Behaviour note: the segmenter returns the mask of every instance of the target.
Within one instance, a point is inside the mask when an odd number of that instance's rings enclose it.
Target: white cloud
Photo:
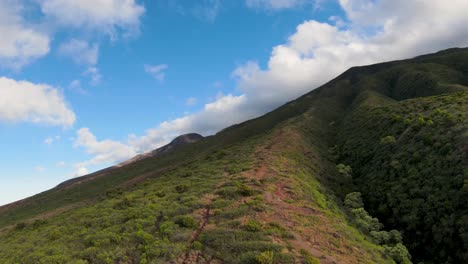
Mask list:
[[[87,94],[87,91],[81,86],[81,82],[82,81],[74,79],[76,80],[72,80],[68,86],[68,89],[74,92],[76,92],[80,94]]]
[[[3,77],[0,77],[0,121],[13,122],[28,122],[53,125],[70,126],[75,122],[75,114],[69,107],[58,90],[46,84],[36,84],[25,81],[18,81]]]
[[[134,153],[143,153],[160,147],[179,135],[192,132],[197,132],[206,135],[212,134],[227,126],[243,121],[247,118],[252,118],[258,113],[246,105],[247,103],[246,96],[223,95],[213,102],[205,105],[203,110],[193,114],[169,121],[163,122],[155,128],[147,130],[144,136],[139,137],[131,136],[125,145],[131,148]],[[114,143],[122,144],[119,141]]]
[[[96,67],[92,66],[88,68],[87,69],[84,73],[83,71],[83,75],[89,77],[91,85],[95,86],[99,84],[101,80],[102,76],[100,73],[99,69]]]
[[[468,18],[462,10],[468,10],[468,1],[460,0],[451,1],[450,6],[444,0],[424,1],[387,0],[378,1],[354,0],[340,0],[341,4],[347,15],[349,22],[345,28],[315,21],[307,21],[297,27],[296,33],[291,36],[287,43],[274,47],[266,69],[261,69],[256,62],[250,62],[237,69],[234,74],[238,77],[240,90],[256,98],[260,105],[276,106],[286,100],[290,100],[324,83],[351,66],[361,65],[390,60],[406,58],[451,47],[468,45],[468,32],[466,28]]]
[[[35,0],[40,4],[42,12],[48,17],[53,19],[58,25],[69,26],[79,28],[83,27],[95,30],[103,31],[115,38],[119,31],[123,31],[127,34],[133,34],[139,31],[140,19],[145,11],[143,6],[136,3],[135,0]]]
[[[468,17],[464,14],[468,8],[468,0],[452,0],[449,5],[445,0],[421,1],[391,0],[372,1],[368,0],[340,0],[347,17],[341,20],[335,16],[332,21],[340,21],[339,25],[319,22],[312,20],[302,23],[283,45],[274,46],[266,68],[262,69],[256,61],[250,61],[234,70],[233,75],[237,80],[240,95],[221,95],[213,102],[205,105],[203,110],[180,118],[164,122],[149,130],[141,137],[131,137],[126,143],[114,142],[122,149],[130,148],[135,154],[154,149],[168,142],[173,138],[183,133],[196,132],[206,135],[212,134],[227,126],[261,115],[319,86],[352,66],[367,64],[410,57],[451,47],[468,45],[468,32],[466,28]]]
[[[73,174],[73,177],[78,177],[83,176],[89,174],[88,169],[86,167],[78,166]]]
[[[66,166],[66,162],[62,161],[60,161],[56,163],[57,168],[58,167],[62,167]]]
[[[50,145],[55,142],[59,140],[60,140],[61,137],[60,136],[57,136],[53,137],[47,137],[44,141],[45,144]]]
[[[0,42],[0,66],[12,68],[17,70],[29,63],[33,60],[41,57],[45,55],[49,52],[49,44],[50,40],[48,34],[31,25],[24,21],[21,15],[23,7],[19,1],[8,0],[0,1],[0,34],[3,38]]]
[[[45,139],[44,142],[45,144],[50,145],[54,142],[54,138],[50,137],[49,137]]]
[[[296,7],[304,3],[304,0],[246,0],[245,2],[248,8],[260,8],[277,10],[280,9],[286,9]]]
[[[145,64],[144,67],[145,72],[151,75],[152,77],[161,82],[164,81],[165,77],[165,72],[168,68],[168,65],[166,64],[154,65]]]
[[[0,43],[0,66],[18,70],[34,60],[49,54],[51,37],[56,33],[62,30],[68,30],[76,28],[82,31],[89,31],[107,34],[114,40],[121,35],[125,37],[139,34],[140,20],[146,9],[134,0],[36,0],[30,1],[0,0],[0,35],[5,36]],[[79,40],[73,40],[59,47],[62,54],[72,57],[78,63],[93,65],[97,63],[98,48],[97,44],[92,44]],[[29,23],[27,13],[36,7],[33,3],[39,6],[41,13],[35,18],[34,23]]]
[[[80,64],[91,65],[95,65],[98,59],[99,47],[96,43],[90,45],[87,41],[72,39],[67,42],[61,44],[58,50],[59,54],[72,58],[75,63]]]
[[[82,163],[80,163],[78,167],[81,168],[90,165],[94,165],[108,162],[113,163],[121,161],[137,155],[133,148],[125,144],[116,141],[108,140],[98,141],[88,128],[82,128],[77,131],[77,137],[74,143],[75,147],[82,147],[90,154],[94,156],[92,159]]]
[[[190,97],[189,99],[188,97],[185,104],[188,106],[192,106],[196,104],[197,102],[197,98],[193,97]]]

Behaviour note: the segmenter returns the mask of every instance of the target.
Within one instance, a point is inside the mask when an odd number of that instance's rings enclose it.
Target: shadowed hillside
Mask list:
[[[468,49],[451,49],[413,59],[352,68],[323,86],[261,117],[228,128],[214,136],[204,138],[194,137],[193,143],[178,145],[170,151],[156,151],[157,155],[145,156],[67,183],[33,197],[0,208],[0,259],[2,263],[393,263],[462,263],[468,261],[468,158],[468,127],[466,115],[468,111]]]

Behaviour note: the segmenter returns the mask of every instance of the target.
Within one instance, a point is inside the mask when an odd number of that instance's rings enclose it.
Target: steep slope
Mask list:
[[[467,135],[468,92],[459,92],[451,94],[407,100],[400,102],[386,100],[377,104],[369,100],[376,95],[371,95],[359,104],[343,125],[338,141],[340,161],[352,167],[357,190],[363,193],[367,208],[372,214],[383,220],[387,227],[394,228],[402,231],[407,245],[417,260],[434,261],[434,263],[461,263],[463,259],[467,259],[466,239],[468,227],[467,216],[468,192],[467,177],[468,159],[467,155],[468,139]]]
[[[453,49],[408,60],[352,68],[324,86],[261,117],[226,129],[216,135],[194,143],[181,146],[172,151],[99,172],[87,180],[64,188],[57,188],[31,198],[22,203],[0,208],[0,262],[5,263],[332,263],[409,263],[409,256],[399,237],[409,248],[414,262],[437,263],[462,263],[468,261],[467,206],[467,147],[468,49]]]
[[[184,165],[160,174],[150,175],[143,181],[124,191],[118,189],[108,191],[105,197],[93,203],[52,217],[38,218],[31,222],[5,230],[2,239],[3,246],[0,250],[0,260],[27,263],[72,263],[79,260],[92,263],[114,262],[125,263],[167,262],[176,263],[254,263],[259,256],[267,256],[270,252],[277,263],[290,263],[307,258],[310,262],[319,259],[324,263],[360,263],[364,261],[372,263],[391,262],[384,257],[382,248],[370,242],[354,228],[348,225],[346,218],[336,201],[327,194],[319,179],[324,180],[333,164],[321,158],[321,152],[327,152],[325,143],[313,144],[307,135],[320,136],[327,130],[320,129],[306,133],[300,124],[303,118],[313,118],[316,109],[298,120],[290,120],[265,133],[191,157]],[[325,125],[329,120],[316,119]]]

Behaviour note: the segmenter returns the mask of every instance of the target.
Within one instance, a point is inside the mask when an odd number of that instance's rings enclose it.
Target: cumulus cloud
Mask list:
[[[144,67],[145,72],[149,74],[155,79],[161,82],[164,81],[165,77],[165,72],[168,68],[169,66],[166,64],[153,65],[146,64]]]
[[[114,142],[122,149],[131,148],[125,152],[140,153],[159,147],[178,135],[191,132],[196,132],[206,135],[212,134],[227,126],[258,116],[316,88],[348,68],[353,66],[406,58],[451,47],[468,45],[468,32],[466,28],[468,17],[464,14],[468,7],[468,0],[452,0],[449,5],[445,0],[421,1],[391,0],[372,1],[368,0],[341,0],[340,3],[347,16],[342,18],[334,17],[329,21],[341,23],[332,24],[310,20],[298,25],[295,33],[291,35],[284,44],[273,47],[267,66],[263,68],[255,61],[247,62],[233,71],[233,76],[237,81],[238,95],[219,95],[215,101],[205,105],[201,111],[173,120],[166,121],[149,130],[141,137],[131,137],[126,143]]]
[[[19,1],[5,0],[0,2],[0,35],[4,36],[0,42],[0,66],[11,68],[17,70],[34,60],[45,55],[49,52],[49,47],[50,39],[48,34],[31,25],[24,21],[21,15],[23,8]]]
[[[72,39],[67,42],[61,44],[58,50],[59,54],[69,57],[77,64],[96,65],[98,59],[99,47],[96,43],[90,44],[86,41],[76,39]]]
[[[30,1],[22,0],[0,0],[0,35],[5,36],[0,43],[0,66],[19,70],[25,65],[49,53],[50,49],[50,42],[53,35],[59,31],[72,28],[106,34],[114,40],[122,35],[125,37],[139,34],[140,20],[146,9],[134,0],[34,0]],[[97,44],[91,45],[84,41],[73,40],[68,43],[63,44],[60,48],[61,53],[72,57],[76,62],[91,65],[96,65],[98,50]],[[32,8],[35,3],[40,11],[33,24],[27,21],[25,13]]]
[[[74,177],[78,177],[86,175],[89,173],[87,168],[86,167],[82,167],[78,166],[73,174]]]
[[[367,64],[389,60],[402,59],[450,47],[468,45],[468,32],[464,29],[468,21],[468,17],[462,13],[468,8],[468,1],[454,0],[448,5],[444,0],[423,1],[386,0],[378,1],[354,0],[340,0],[341,5],[347,15],[348,23],[345,28],[315,21],[307,21],[297,27],[296,33],[290,36],[287,43],[274,47],[266,69],[261,69],[257,62],[249,62],[235,70],[234,75],[238,78],[240,90],[258,99],[263,104],[274,106],[285,100],[289,100],[314,88],[325,82],[351,66]],[[437,16],[437,20],[431,19]]]
[[[25,81],[18,81],[3,77],[0,77],[0,121],[13,122],[28,122],[62,126],[67,127],[72,125],[75,121],[75,115],[68,105],[59,91],[51,86],[44,84],[36,84]]]
[[[248,8],[260,8],[277,10],[280,9],[286,9],[296,7],[304,3],[304,0],[246,0],[245,2]]]
[[[126,34],[133,34],[138,32],[140,23],[140,17],[144,14],[145,10],[143,6],[136,3],[135,0],[36,0],[40,5],[42,12],[56,23],[63,26],[69,26],[79,28],[83,27],[94,30],[104,31],[112,37],[116,37],[118,32],[122,31]]]
[[[128,158],[137,155],[133,148],[125,144],[116,141],[108,140],[98,141],[96,137],[92,134],[89,128],[82,128],[77,131],[77,137],[74,143],[75,147],[82,147],[90,154],[94,156],[92,159],[79,164],[78,168],[83,168],[89,165],[94,165],[102,163],[111,162],[116,162],[121,161]]]

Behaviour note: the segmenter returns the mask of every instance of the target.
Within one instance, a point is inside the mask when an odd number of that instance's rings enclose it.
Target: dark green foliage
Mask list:
[[[193,229],[194,228],[198,227],[198,221],[191,216],[189,215],[185,215],[187,216],[180,216],[176,218],[175,223],[182,227],[191,228]]]
[[[175,190],[179,193],[183,193],[189,190],[189,186],[185,185],[177,185],[175,188]]]
[[[255,193],[253,189],[242,183],[237,183],[237,193],[243,196],[251,196]]]
[[[407,249],[403,244],[399,243],[394,246],[384,246],[385,251],[388,255],[394,259],[396,263],[406,264],[410,264],[411,263],[410,259],[411,257]]]
[[[457,93],[441,96],[424,98],[389,104],[389,106],[359,107],[348,121],[344,123],[342,134],[341,160],[352,165],[354,173],[353,179],[366,201],[366,206],[372,214],[383,220],[386,226],[403,231],[405,243],[418,259],[427,259],[439,262],[461,260],[467,251],[468,244],[463,241],[464,233],[468,232],[468,223],[462,221],[462,216],[467,213],[466,204],[468,204],[466,192],[462,191],[463,182],[468,176],[463,171],[468,159],[463,148],[466,144],[467,124],[464,117],[456,122],[452,116],[464,116],[468,111],[468,93]],[[395,120],[394,115],[402,116],[402,120],[413,120],[407,123]],[[387,136],[390,131],[394,136]]]
[[[344,201],[344,205],[350,209],[355,209],[364,207],[364,204],[361,197],[361,193],[359,192],[353,192],[348,194],[347,194]]]
[[[339,174],[346,178],[351,178],[352,176],[352,169],[351,167],[341,163],[337,165],[336,168]]]
[[[21,230],[25,228],[27,226],[26,223],[22,222],[15,225],[15,227],[16,230]]]
[[[392,230],[389,232],[381,230],[383,226],[378,219],[371,216],[369,214],[364,208],[364,204],[361,197],[361,193],[357,192],[353,192],[346,195],[344,202],[345,206],[350,212],[352,216],[352,219],[356,224],[360,230],[369,235],[378,245],[383,245],[386,253],[389,256],[397,263],[411,263],[411,257],[406,247],[402,243],[402,235],[396,230]]]

